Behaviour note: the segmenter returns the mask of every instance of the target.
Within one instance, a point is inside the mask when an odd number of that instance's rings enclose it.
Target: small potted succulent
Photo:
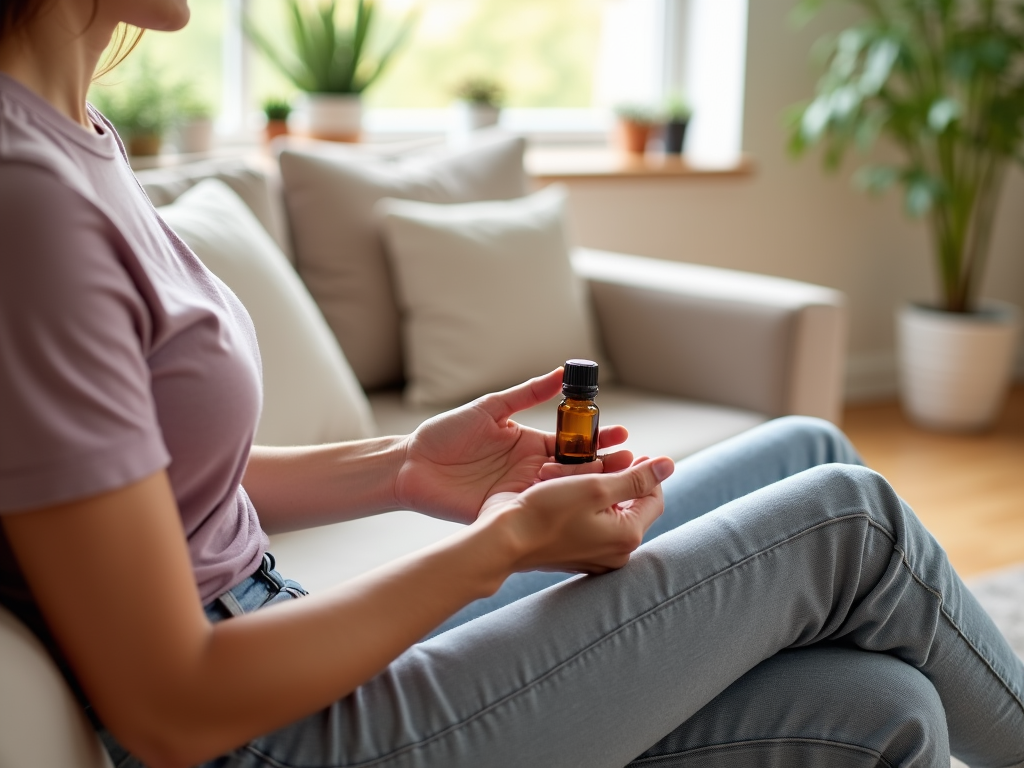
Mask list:
[[[362,93],[382,75],[397,50],[404,44],[418,16],[415,11],[408,13],[388,43],[373,53],[369,42],[378,26],[379,0],[326,0],[316,3],[305,0],[283,0],[290,23],[290,50],[283,50],[250,23],[245,24],[246,34],[271,63],[305,95],[298,107],[308,131],[314,138],[341,141],[359,141],[362,117]]]
[[[268,143],[278,136],[289,134],[288,119],[292,109],[289,100],[278,97],[269,97],[262,102],[262,109],[266,118],[265,139]]]
[[[617,137],[619,146],[628,153],[635,154],[643,154],[646,150],[647,143],[661,122],[661,118],[656,109],[649,106],[640,104],[620,104],[614,108],[617,119]]]
[[[454,104],[456,128],[463,133],[498,124],[500,117],[501,106],[505,96],[505,90],[502,84],[496,79],[484,76],[474,76],[463,79],[454,90],[456,100]]]
[[[692,114],[692,109],[683,96],[678,94],[670,97],[666,102],[664,110],[664,151],[668,154],[682,154],[687,130]]]

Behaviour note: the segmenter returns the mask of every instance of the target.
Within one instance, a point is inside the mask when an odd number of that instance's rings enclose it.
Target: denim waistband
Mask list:
[[[215,622],[254,611],[272,603],[299,598],[308,594],[298,582],[285,578],[275,569],[276,561],[272,554],[268,552],[263,555],[261,565],[253,574],[206,605],[204,609],[208,618]]]

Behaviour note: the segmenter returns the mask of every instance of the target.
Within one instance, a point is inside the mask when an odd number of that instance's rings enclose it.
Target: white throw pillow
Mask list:
[[[369,437],[376,432],[369,404],[341,350],[316,305],[291,265],[240,198],[222,182],[210,178],[194,186],[170,205],[158,209],[163,218],[215,275],[225,282],[246,307],[254,323],[263,362],[264,402],[255,442],[266,445],[305,445]]]
[[[564,224],[565,188],[550,187],[531,196],[505,201],[442,205],[391,199],[381,200],[377,206],[401,312],[408,402],[419,405],[459,403],[493,390],[502,389],[553,369],[571,357],[594,358],[594,333],[584,286],[572,269]]]
[[[372,210],[378,199],[389,197],[445,204],[518,198],[528,191],[523,165],[524,142],[521,138],[492,135],[451,151],[387,159],[333,143],[289,145],[279,157],[298,271],[336,336],[362,385],[368,390],[400,384],[403,379],[400,322],[392,281]]]

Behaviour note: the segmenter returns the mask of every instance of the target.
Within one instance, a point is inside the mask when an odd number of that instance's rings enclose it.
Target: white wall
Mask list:
[[[895,384],[893,361],[893,309],[904,300],[936,298],[936,284],[924,224],[904,219],[897,195],[873,201],[850,187],[847,176],[825,176],[815,155],[793,162],[786,154],[783,115],[788,106],[812,95],[816,74],[809,62],[810,47],[824,29],[837,24],[836,12],[828,12],[808,28],[794,31],[786,18],[794,0],[750,0],[744,117],[744,146],[757,165],[750,178],[635,181],[603,180],[571,183],[571,215],[577,239],[582,245],[753,271],[809,281],[843,290],[849,299],[851,318],[847,394],[854,399],[892,394]],[[1003,196],[984,294],[1024,305],[1024,174],[1013,172]]]

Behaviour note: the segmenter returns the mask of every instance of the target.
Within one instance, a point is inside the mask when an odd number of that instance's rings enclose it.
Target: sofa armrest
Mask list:
[[[626,384],[667,394],[755,411],[773,417],[794,413],[839,421],[843,396],[843,370],[846,336],[846,310],[842,292],[801,282],[743,272],[579,248],[573,254],[574,269],[588,282],[603,345],[617,379]]]

